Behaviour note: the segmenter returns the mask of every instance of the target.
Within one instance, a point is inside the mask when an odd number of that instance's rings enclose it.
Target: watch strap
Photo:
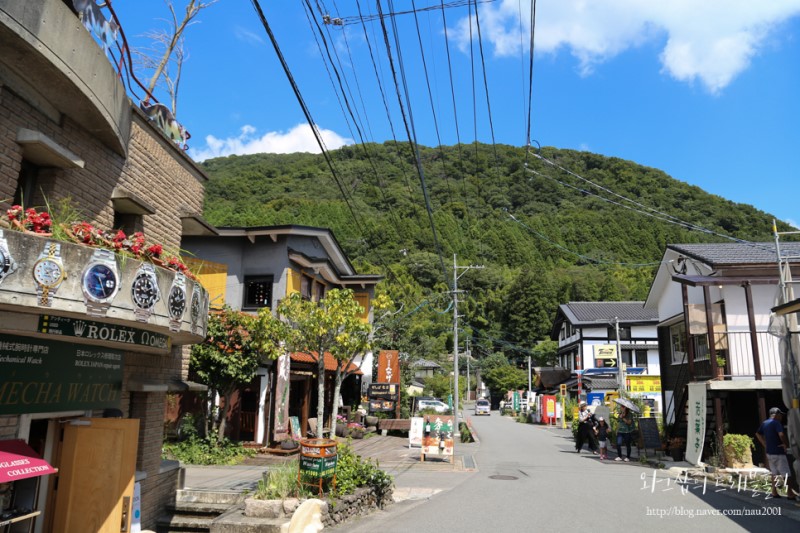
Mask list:
[[[40,254],[39,259],[50,259],[57,262],[62,267],[62,276],[58,283],[51,286],[47,286],[40,283],[37,284],[38,305],[46,307],[52,307],[52,295],[54,297],[65,276],[63,273],[63,264],[60,256],[61,244],[53,241],[48,241]]]
[[[0,282],[2,282],[7,276],[16,271],[17,265],[8,248],[8,244],[2,229],[0,229],[0,250],[6,259],[6,264],[0,264]]]

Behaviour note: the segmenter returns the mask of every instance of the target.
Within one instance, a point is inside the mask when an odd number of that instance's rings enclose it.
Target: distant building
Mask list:
[[[372,321],[372,302],[376,285],[383,276],[357,273],[329,229],[295,225],[256,227],[197,227],[185,233],[181,246],[195,257],[191,262],[198,270],[200,279],[208,289],[213,308],[226,304],[235,309],[253,314],[266,307],[274,312],[280,299],[297,292],[308,300],[319,301],[333,288],[352,289],[356,300],[364,308],[363,321]],[[233,400],[234,404],[230,428],[232,438],[265,444],[275,441],[274,401],[277,373],[273,361],[264,361],[253,382],[242,388]],[[297,416],[303,434],[309,418],[314,416],[317,403],[316,364],[312,358],[303,354],[292,354],[289,390],[289,416]],[[360,402],[362,374],[370,375],[372,369],[371,354],[367,354],[359,370],[344,382],[342,395],[345,407]],[[333,388],[333,375],[336,365],[331,355],[325,354],[325,364],[329,380],[326,386],[326,417],[330,416]]]
[[[619,365],[623,365],[627,377],[624,388],[641,396],[653,399],[655,404],[660,404],[660,384],[650,382],[660,377],[659,346],[657,331],[658,316],[655,311],[644,308],[644,302],[571,302],[559,306],[551,331],[550,339],[558,342],[558,366],[571,370],[578,375],[567,386],[585,399],[586,390],[607,391],[620,388],[617,377]],[[647,387],[638,388],[636,375],[646,375]],[[612,387],[612,379],[617,385]]]

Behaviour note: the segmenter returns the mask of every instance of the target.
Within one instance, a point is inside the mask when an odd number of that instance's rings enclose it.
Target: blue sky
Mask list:
[[[544,146],[585,150],[659,168],[673,177],[733,201],[751,204],[786,221],[800,222],[795,181],[800,163],[800,0],[741,1],[737,0],[673,0],[665,3],[642,0],[537,0],[531,138]],[[177,118],[191,132],[190,153],[197,160],[236,153],[319,151],[266,33],[250,2],[222,0],[202,11],[185,35],[187,56],[182,71]],[[366,141],[392,141],[391,125],[398,141],[406,138],[379,20],[359,21],[357,0],[309,0],[315,19],[322,27],[319,10],[344,20],[343,26],[322,26],[326,44],[339,56],[336,67],[358,119],[354,122],[342,109],[341,93],[315,24],[308,21],[304,0],[261,1],[261,5],[312,116],[330,149],[360,140],[355,123]],[[431,147],[438,144],[422,63],[421,38],[442,144],[455,145],[458,131],[462,142],[492,142],[477,38],[472,39],[474,62],[470,62],[469,11],[466,0],[454,0],[446,12],[459,129],[454,120],[441,10],[418,11],[419,39],[413,14],[398,14],[395,19],[418,142]],[[525,146],[530,0],[497,0],[478,4],[495,142]],[[140,2],[119,0],[113,4],[132,48],[149,45],[146,32],[168,27],[169,12],[164,2],[150,1],[144,11]],[[380,1],[385,13],[410,10],[412,0]],[[395,36],[391,19],[385,19],[396,67],[399,71]],[[359,3],[365,16],[377,13],[374,0]],[[417,10],[439,5],[439,0],[414,0]],[[477,98],[473,104],[471,70],[475,65]],[[379,87],[383,87],[390,110],[387,117]],[[477,133],[473,125],[473,105],[477,108]],[[377,61],[372,67],[367,38]],[[179,13],[186,0],[174,0]],[[473,17],[473,38],[478,35]]]

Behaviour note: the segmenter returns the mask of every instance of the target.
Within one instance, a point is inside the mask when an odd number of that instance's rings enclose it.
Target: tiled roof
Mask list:
[[[409,366],[416,368],[420,368],[424,369],[431,368],[443,368],[437,363],[429,360],[423,359],[418,359],[418,360],[411,362]]]
[[[774,243],[763,242],[757,243],[738,243],[730,242],[728,243],[687,244],[671,244],[666,247],[714,267],[726,265],[751,264],[764,264],[777,265],[778,260]],[[784,242],[779,245],[783,256],[794,256],[791,262],[800,263],[800,243],[794,242]]]
[[[314,356],[304,353],[295,352],[291,354],[291,358],[292,362],[307,363],[317,365],[316,352],[314,352]],[[324,360],[325,370],[328,371],[335,372],[337,367],[337,361],[330,353],[326,352]],[[346,370],[350,373],[354,373],[359,375],[363,375],[363,372],[355,365],[351,363]]]
[[[572,302],[561,305],[561,309],[573,324],[593,323],[612,320],[616,317],[621,322],[646,322],[651,321],[656,322],[658,318],[657,310],[644,309],[644,302],[637,301],[635,302]]]

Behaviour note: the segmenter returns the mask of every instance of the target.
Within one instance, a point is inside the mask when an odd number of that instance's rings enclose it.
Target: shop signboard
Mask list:
[[[411,417],[411,423],[409,433],[409,448],[414,447],[422,447],[423,429],[423,417]]]
[[[104,343],[108,342],[117,344],[128,349],[143,347],[166,352],[171,350],[171,340],[169,336],[141,329],[89,320],[50,315],[41,315],[39,319],[37,331],[41,333],[66,337],[76,337],[84,340]]]
[[[305,475],[316,478],[326,478],[331,477],[335,474],[338,456],[314,457],[303,455],[300,456],[300,472]]]
[[[382,350],[379,352],[378,365],[378,382],[387,383],[400,383],[399,351],[395,350]]]
[[[378,382],[370,384],[368,389],[369,407],[369,412],[396,412],[399,400],[399,384]]]
[[[423,461],[426,455],[432,455],[453,456],[454,450],[454,438],[453,434],[454,422],[452,416],[440,415],[425,415],[423,423],[423,433],[421,451]]]
[[[629,392],[636,393],[661,393],[661,387],[660,376],[646,375],[629,375],[627,382]]]
[[[123,373],[123,352],[115,349],[35,338],[7,335],[0,335],[0,364],[4,370],[0,374],[0,414],[11,414],[116,408],[120,408]]]
[[[609,368],[617,366],[617,354],[616,345],[594,345],[593,347],[595,363],[595,368]]]

